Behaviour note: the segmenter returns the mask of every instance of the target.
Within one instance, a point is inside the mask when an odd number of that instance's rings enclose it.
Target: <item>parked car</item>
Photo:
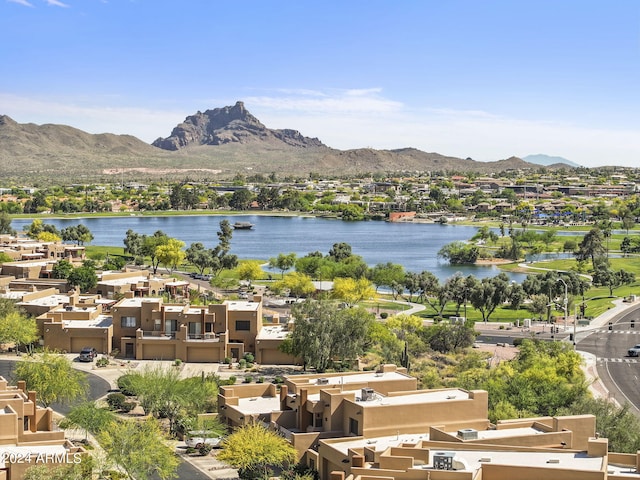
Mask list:
[[[212,447],[219,447],[222,439],[219,435],[214,432],[206,430],[199,430],[195,431],[189,431],[185,438],[186,447],[198,449],[204,445],[209,445]]]
[[[632,357],[636,357],[640,356],[640,344],[636,344],[635,346],[629,349],[628,350],[628,356]]]
[[[92,347],[83,347],[79,355],[79,361],[86,362],[93,362],[96,357],[97,357],[98,353],[96,349]]]

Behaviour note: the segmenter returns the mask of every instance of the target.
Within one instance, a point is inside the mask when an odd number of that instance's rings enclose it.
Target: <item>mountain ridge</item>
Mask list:
[[[482,162],[422,151],[411,147],[388,150],[365,148],[340,150],[329,147],[316,138],[307,137],[293,129],[271,130],[264,125],[246,109],[242,101],[235,105],[198,112],[174,127],[169,137],[159,137],[151,145],[131,135],[118,135],[109,133],[91,134],[67,125],[19,123],[5,115],[0,115],[0,158],[5,176],[13,178],[31,177],[48,179],[55,174],[58,179],[107,178],[116,171],[135,171],[141,177],[173,176],[192,175],[196,172],[226,176],[273,173],[298,176],[314,173],[341,176],[380,172],[455,171],[487,174],[509,169],[532,169],[541,167],[516,157],[490,162]]]

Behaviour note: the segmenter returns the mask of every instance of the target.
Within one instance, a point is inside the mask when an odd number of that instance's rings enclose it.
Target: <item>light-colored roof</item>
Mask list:
[[[112,326],[113,322],[113,316],[101,315],[93,319],[87,320],[67,320],[63,321],[64,328],[108,328]]]
[[[449,389],[451,390],[421,391],[405,395],[391,396],[384,396],[376,395],[374,399],[361,402],[363,406],[395,405],[399,405],[433,403],[438,403],[455,400],[464,400],[469,399],[469,395],[466,391],[458,389]]]
[[[254,302],[243,300],[227,300],[223,303],[226,304],[229,311],[257,311],[259,306],[259,302]]]
[[[280,410],[280,401],[278,397],[253,397],[249,398],[245,398],[239,399],[237,406],[232,406],[245,415],[269,413]]]
[[[255,340],[271,340],[284,339],[289,335],[289,331],[286,327],[286,325],[272,325],[268,326],[264,326],[260,331]]]

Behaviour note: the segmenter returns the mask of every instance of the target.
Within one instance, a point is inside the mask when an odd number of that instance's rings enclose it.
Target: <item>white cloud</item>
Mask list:
[[[70,6],[67,4],[65,4],[61,2],[58,0],[45,0],[46,4],[50,6],[55,6],[60,7],[67,8]]]
[[[6,0],[11,3],[15,3],[21,5],[29,7],[33,7],[33,6],[29,1],[25,0]]]

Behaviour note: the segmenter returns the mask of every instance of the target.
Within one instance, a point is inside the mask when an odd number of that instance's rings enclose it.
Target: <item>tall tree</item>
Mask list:
[[[507,300],[508,296],[508,277],[503,273],[495,277],[489,278],[483,278],[480,282],[470,293],[469,299],[474,308],[480,311],[484,322],[488,322],[491,315],[497,307]]]
[[[294,267],[296,263],[296,254],[292,252],[293,253],[285,254],[281,253],[276,257],[269,259],[269,267],[276,268],[281,271],[281,278],[285,277],[284,276],[284,272]]]
[[[295,305],[292,309],[296,327],[290,337],[292,349],[291,353],[302,358],[304,365],[313,365],[318,372],[324,372],[331,364],[334,359],[352,359],[363,353],[367,341],[369,324],[373,321],[373,315],[361,308],[353,308],[339,309],[335,302],[326,300],[314,301],[308,300],[300,304]]]
[[[16,231],[11,227],[11,218],[9,214],[5,211],[0,211],[0,234],[16,235]]]
[[[213,257],[211,249],[206,249],[201,242],[194,242],[185,250],[186,260],[196,267],[201,275],[202,273],[213,264]]]
[[[578,251],[575,254],[577,260],[582,261],[591,260],[594,269],[599,258],[604,256],[606,251],[604,244],[604,236],[602,232],[598,227],[595,227],[585,234],[578,247]]]

